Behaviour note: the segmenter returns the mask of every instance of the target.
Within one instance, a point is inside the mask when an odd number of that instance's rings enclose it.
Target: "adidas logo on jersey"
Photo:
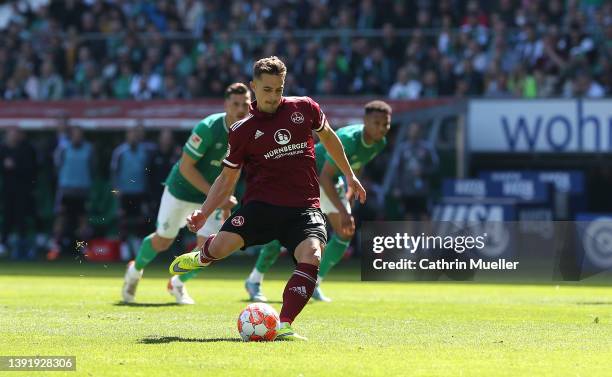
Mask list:
[[[289,291],[291,291],[300,295],[305,298],[308,298],[308,295],[305,287],[304,286],[300,286],[298,287],[293,287],[289,288]]]
[[[259,130],[257,130],[255,134],[255,139],[257,139],[261,136],[265,134]]]

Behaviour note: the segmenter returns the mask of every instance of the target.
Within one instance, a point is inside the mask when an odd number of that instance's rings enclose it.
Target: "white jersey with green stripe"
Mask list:
[[[211,185],[220,173],[223,167],[221,162],[227,153],[228,143],[228,128],[225,122],[226,113],[217,113],[209,116],[200,121],[195,127],[183,148],[183,152],[196,161],[196,168]],[[173,167],[166,180],[165,184],[172,195],[176,198],[185,201],[199,203],[203,203],[206,196],[189,182],[181,173],[179,169],[180,159]]]

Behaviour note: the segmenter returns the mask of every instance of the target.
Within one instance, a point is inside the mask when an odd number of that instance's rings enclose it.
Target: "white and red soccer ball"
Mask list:
[[[238,330],[242,339],[245,341],[272,341],[276,338],[280,325],[279,316],[275,309],[268,305],[263,303],[255,303],[247,306],[240,314],[237,322]]]

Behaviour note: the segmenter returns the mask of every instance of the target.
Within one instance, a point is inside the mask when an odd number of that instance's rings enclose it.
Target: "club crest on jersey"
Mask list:
[[[285,129],[280,129],[275,132],[274,137],[275,141],[280,145],[284,145],[289,143],[291,139],[291,135],[289,131]]]
[[[304,117],[302,113],[298,112],[293,112],[291,115],[291,121],[295,124],[300,124],[304,122]]]
[[[200,145],[202,141],[202,139],[196,134],[192,134],[190,138],[189,139],[189,143],[192,147],[197,149]]]
[[[236,216],[232,218],[231,223],[234,226],[239,227],[243,225],[244,223],[244,218],[241,216]]]

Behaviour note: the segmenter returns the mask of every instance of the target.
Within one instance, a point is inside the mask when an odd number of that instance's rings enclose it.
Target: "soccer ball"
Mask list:
[[[272,341],[276,338],[280,325],[279,316],[275,309],[268,305],[263,303],[249,304],[240,314],[237,322],[238,330],[242,339],[245,341]]]

